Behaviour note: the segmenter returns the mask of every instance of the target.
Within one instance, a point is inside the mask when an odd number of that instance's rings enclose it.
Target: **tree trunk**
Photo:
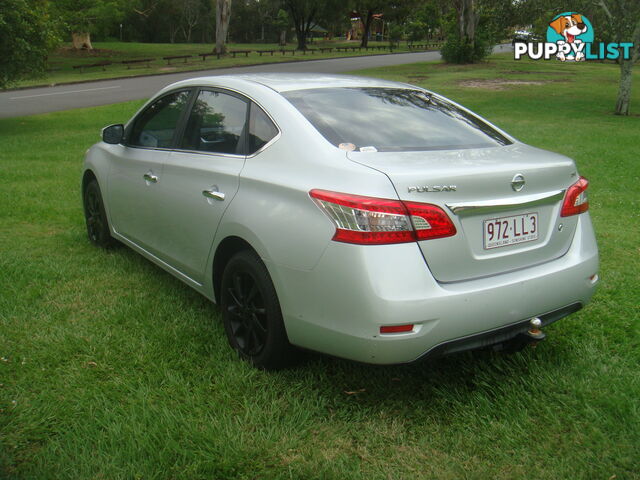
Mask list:
[[[77,50],[85,49],[86,50],[93,50],[90,38],[90,32],[72,32],[72,40],[73,48]]]
[[[460,37],[462,41],[473,47],[475,43],[475,32],[479,17],[476,13],[475,0],[464,0],[460,1],[459,18]]]
[[[296,26],[297,48],[299,50],[306,50],[306,30],[303,28],[298,28],[298,26]]]
[[[621,73],[618,96],[615,109],[615,114],[620,115],[629,115],[629,110],[631,93],[632,77],[633,59],[631,58],[627,60],[622,60],[620,67]]]
[[[285,29],[281,30],[279,38],[279,45],[282,46],[286,46],[287,40],[286,42],[287,31],[288,30]]]
[[[364,29],[363,34],[361,41],[361,47],[367,47],[368,43],[373,16],[374,13],[373,10],[368,10],[366,18],[363,24]]]
[[[615,109],[615,114],[620,115],[629,115],[630,107],[632,80],[632,71],[634,63],[640,58],[640,21],[639,19],[635,26],[632,40],[634,44],[629,53],[629,59],[622,59],[620,63],[620,69],[621,73],[618,96]]]
[[[216,0],[216,41],[215,52],[222,54],[226,53],[226,47],[225,43],[227,36],[230,16],[231,4],[231,0]]]

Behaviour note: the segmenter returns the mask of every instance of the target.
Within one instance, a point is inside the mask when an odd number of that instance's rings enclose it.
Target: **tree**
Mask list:
[[[618,115],[629,115],[631,94],[632,78],[632,71],[634,63],[640,58],[640,2],[637,0],[598,0],[597,4],[602,8],[610,24],[615,26],[615,41],[619,43],[626,42],[633,42],[633,46],[630,50],[629,58],[620,60],[620,79],[618,95],[614,112]]]
[[[289,13],[295,29],[298,50],[306,50],[306,43],[311,31],[312,27],[321,21],[335,21],[336,16],[342,17],[347,15],[347,4],[340,0],[326,0],[322,1],[314,0],[284,0],[284,4]]]
[[[35,77],[43,73],[45,69],[48,51],[54,46],[56,39],[53,26],[48,13],[48,5],[46,0],[0,0],[0,58],[0,88],[5,88],[14,82],[24,78]]]
[[[91,34],[98,31],[105,32],[121,22],[128,7],[128,0],[56,0],[52,4],[55,12],[63,24],[65,30],[71,34],[73,49],[93,49],[91,42]]]
[[[286,46],[287,40],[287,31],[290,27],[290,21],[289,16],[285,10],[280,9],[278,12],[277,17],[275,24],[279,31],[278,44],[281,46]]]
[[[216,0],[216,41],[215,52],[221,54],[226,53],[226,41],[231,12],[231,0]]]
[[[382,12],[389,2],[382,0],[356,0],[353,6],[354,8],[354,12],[360,19],[363,25],[363,32],[360,47],[367,47],[374,15],[382,13]]]
[[[319,2],[315,0],[284,0],[285,5],[290,14],[291,19],[294,25],[297,41],[297,50],[306,50],[306,40],[309,35],[311,27],[315,24],[320,8]]]

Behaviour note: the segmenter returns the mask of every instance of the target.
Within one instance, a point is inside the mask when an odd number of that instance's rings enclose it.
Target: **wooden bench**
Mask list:
[[[219,59],[220,59],[221,54],[214,52],[210,52],[206,53],[201,53],[197,55],[201,57],[203,62],[205,61],[206,57],[212,56],[216,56],[218,60]]]
[[[142,59],[138,59],[124,60],[119,63],[121,63],[127,66],[127,69],[130,69],[132,65],[142,63],[146,63],[146,67],[150,67],[150,62],[154,60],[153,58],[146,58]]]
[[[175,55],[173,56],[168,56],[162,57],[164,61],[165,60],[166,60],[168,65],[171,65],[171,60],[183,59],[185,64],[187,61],[187,59],[192,57],[192,55]]]
[[[228,53],[232,54],[233,58],[236,58],[236,54],[245,54],[245,57],[248,57],[248,54],[252,52],[251,50],[230,50]]]
[[[286,50],[288,49],[280,49],[282,50],[278,50],[283,54],[281,55],[285,56],[287,52],[290,52],[294,57],[296,49]]]
[[[79,69],[81,73],[83,73],[85,68],[100,67],[102,67],[103,72],[107,69],[105,67],[112,64],[112,62],[110,61],[100,61],[102,62],[97,62],[92,64],[88,64],[78,65],[72,66],[73,69]]]
[[[261,58],[262,54],[270,53],[271,56],[273,56],[276,51],[277,50],[257,50],[257,54],[258,52]]]

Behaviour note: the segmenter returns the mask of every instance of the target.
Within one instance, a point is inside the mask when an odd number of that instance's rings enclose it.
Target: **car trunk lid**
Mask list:
[[[350,152],[346,155],[351,160],[382,172],[392,181],[400,200],[435,204],[444,209],[453,221],[458,231],[456,236],[418,242],[427,265],[436,279],[441,282],[454,282],[502,273],[546,262],[564,255],[569,248],[577,222],[577,217],[559,217],[565,190],[578,179],[574,162],[567,157],[519,144],[514,145],[489,148],[439,151],[387,152]]]

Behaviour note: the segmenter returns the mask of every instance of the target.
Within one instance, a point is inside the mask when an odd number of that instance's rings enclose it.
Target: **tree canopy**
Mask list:
[[[48,52],[55,42],[54,26],[48,12],[48,5],[46,0],[0,0],[0,88],[5,88],[15,81],[25,78],[36,76],[44,72]]]

